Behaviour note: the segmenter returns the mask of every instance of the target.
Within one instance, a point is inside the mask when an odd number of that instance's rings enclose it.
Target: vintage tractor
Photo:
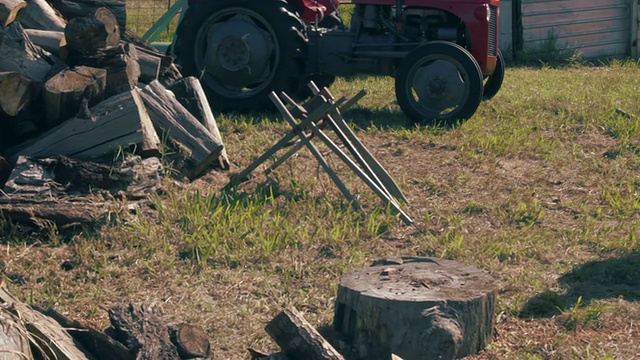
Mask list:
[[[451,122],[472,117],[483,98],[491,98],[500,88],[504,74],[504,61],[498,48],[499,0],[354,0],[350,2],[351,19],[349,27],[343,23],[337,9],[342,2],[334,0],[189,0],[189,5],[180,22],[171,48],[184,73],[200,77],[215,110],[263,110],[271,105],[268,95],[272,91],[301,96],[308,94],[306,86],[311,79],[319,86],[329,86],[337,76],[365,74],[395,77],[395,92],[399,106],[411,121]]]

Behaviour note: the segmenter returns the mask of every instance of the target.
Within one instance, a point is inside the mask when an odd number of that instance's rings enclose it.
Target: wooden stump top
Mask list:
[[[401,257],[375,260],[371,267],[351,270],[344,275],[340,285],[357,292],[364,293],[369,297],[385,299],[392,298],[396,301],[421,302],[431,299],[463,300],[472,299],[485,294],[496,287],[494,279],[487,273],[474,267],[465,265],[452,260],[440,259],[425,257]]]

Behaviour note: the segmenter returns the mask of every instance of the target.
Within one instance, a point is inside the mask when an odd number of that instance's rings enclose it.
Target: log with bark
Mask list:
[[[194,77],[186,77],[176,81],[169,88],[175,95],[178,101],[207,129],[217,142],[223,145],[222,137],[203,88],[199,80]],[[230,163],[224,147],[217,161],[217,165],[223,169],[229,169]]]
[[[43,83],[66,66],[62,61],[50,53],[35,45],[30,40],[19,22],[15,22],[4,28],[0,28],[0,55],[0,72],[17,72],[39,84]]]
[[[109,97],[124,92],[129,91],[135,88],[139,80],[140,74],[140,67],[137,60],[138,58],[135,46],[127,43],[121,44],[112,48],[98,50],[91,54],[85,54],[69,53],[69,57],[65,61],[71,66],[76,66],[81,65],[98,68],[102,68],[107,70],[107,82],[105,92],[105,97]]]
[[[267,332],[281,348],[284,354],[290,359],[327,360],[344,360],[343,356],[334,349],[304,318],[295,308],[286,308],[267,324],[265,328]]]
[[[72,69],[66,69],[60,72],[51,78],[45,83],[44,92],[44,104],[47,110],[46,115],[47,121],[47,125],[54,126],[65,120],[70,118],[77,114],[83,99],[87,101],[87,106],[93,106],[102,101],[104,98],[107,70],[94,68],[83,66],[79,66]]]
[[[35,96],[36,90],[33,82],[20,73],[18,72],[0,72],[0,115],[15,116],[23,109],[28,106]]]
[[[115,16],[121,30],[124,30],[126,26],[126,0],[50,0],[56,10],[60,12],[65,19],[70,20],[79,17],[88,16],[93,13],[98,9],[102,7],[108,8]]]
[[[26,8],[19,13],[17,19],[25,28],[32,29],[46,30],[59,31],[63,31],[66,25],[66,21],[58,15],[52,6],[45,0],[28,0]]]
[[[23,0],[0,0],[0,26],[5,27],[15,21],[20,11],[27,6],[27,2]]]
[[[117,46],[120,41],[120,30],[116,19],[113,13],[106,8],[99,8],[94,13],[89,16],[78,17],[70,20],[64,31],[67,47],[70,53],[78,56],[95,54],[97,51],[111,48]]]
[[[165,88],[157,81],[153,81],[142,89],[141,94],[158,131],[166,133],[168,138],[179,146],[187,149],[191,152],[190,157],[194,163],[193,168],[188,170],[188,176],[191,180],[203,174],[206,168],[220,156],[223,146],[191,113],[180,104],[173,93]]]
[[[336,301],[334,328],[351,340],[351,359],[387,360],[393,352],[405,359],[455,359],[478,353],[491,341],[497,288],[492,277],[484,271],[451,260],[417,257],[404,257],[391,259],[379,259],[369,268],[350,270],[342,277]]]
[[[30,40],[36,45],[55,56],[61,58],[61,47],[67,43],[64,39],[64,32],[60,31],[43,30],[33,29],[24,29],[25,32]]]
[[[140,96],[138,88],[109,98],[90,109],[84,109],[75,117],[55,127],[27,143],[7,150],[7,157],[10,161],[14,161],[21,155],[40,157],[63,155],[81,159],[88,159],[100,157],[117,151],[121,148],[133,145],[135,150],[144,156],[160,156],[160,140]]]

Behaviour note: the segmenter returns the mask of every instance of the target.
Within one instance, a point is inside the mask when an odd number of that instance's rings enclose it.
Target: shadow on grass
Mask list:
[[[620,298],[630,301],[640,301],[640,251],[635,251],[625,255],[600,261],[591,261],[577,267],[560,278],[559,282],[566,291],[562,292],[546,291],[529,300],[520,312],[520,317],[550,317],[556,315],[572,307],[577,303],[589,304],[592,300],[614,298]]]

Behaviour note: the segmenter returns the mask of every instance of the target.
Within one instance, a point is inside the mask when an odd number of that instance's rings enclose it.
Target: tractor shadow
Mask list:
[[[564,291],[546,291],[530,299],[521,310],[519,316],[523,318],[538,317],[551,317],[557,315],[566,310],[574,307],[578,304],[587,306],[592,300],[618,298],[630,301],[640,301],[640,251],[635,251],[618,257],[613,257],[605,260],[588,262],[577,267],[560,277],[559,282]]]

